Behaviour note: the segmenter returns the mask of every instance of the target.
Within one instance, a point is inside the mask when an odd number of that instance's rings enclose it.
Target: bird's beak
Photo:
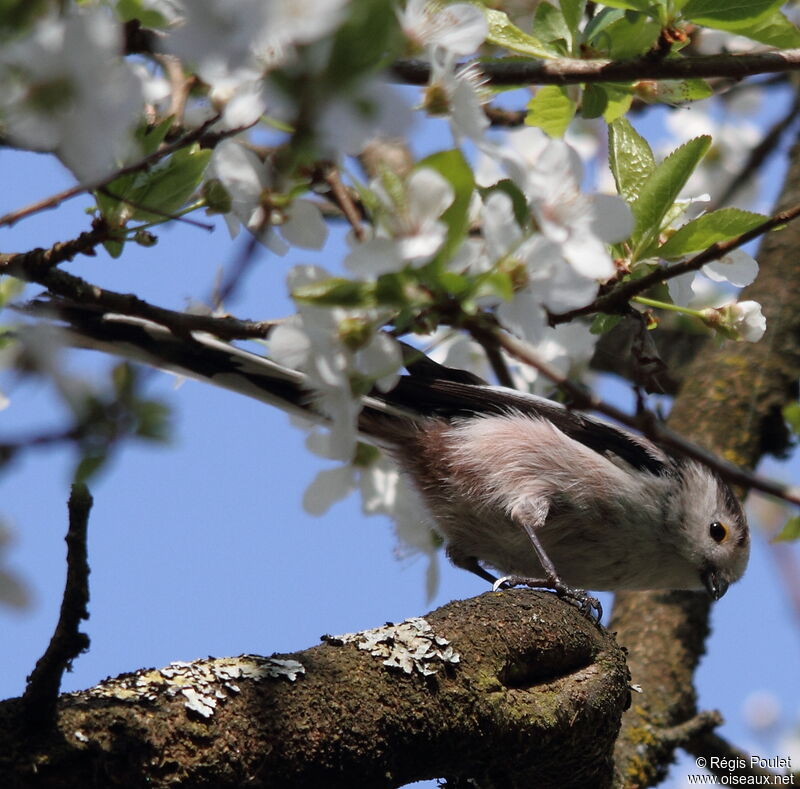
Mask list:
[[[703,572],[701,578],[711,598],[716,601],[720,599],[726,592],[729,586],[728,581],[723,578],[716,569],[710,568]]]

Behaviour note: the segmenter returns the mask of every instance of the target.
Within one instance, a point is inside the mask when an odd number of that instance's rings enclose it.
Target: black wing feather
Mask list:
[[[505,388],[465,383],[453,380],[434,380],[412,376],[403,376],[394,390],[382,396],[386,401],[420,414],[448,419],[477,415],[519,413],[546,418],[566,435],[602,455],[613,454],[638,470],[660,475],[668,473],[670,469],[663,459],[657,455],[658,449],[649,449],[644,440],[615,426],[567,409],[553,401]]]

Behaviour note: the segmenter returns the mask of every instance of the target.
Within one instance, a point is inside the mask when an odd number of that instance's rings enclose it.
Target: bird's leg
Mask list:
[[[529,538],[538,560],[544,571],[545,579],[537,579],[514,575],[506,576],[495,581],[493,585],[494,590],[521,585],[537,588],[546,588],[554,590],[558,595],[576,604],[583,613],[599,621],[602,617],[602,607],[598,599],[590,595],[584,590],[569,586],[562,581],[554,565],[542,546],[537,533],[537,528],[545,523],[550,504],[544,499],[537,499],[533,505],[527,504],[524,513],[512,513],[512,518],[523,530]]]

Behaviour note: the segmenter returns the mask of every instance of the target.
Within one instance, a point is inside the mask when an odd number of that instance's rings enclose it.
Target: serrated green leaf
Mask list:
[[[548,85],[540,88],[527,105],[528,112],[525,119],[526,125],[539,127],[550,136],[556,138],[563,136],[576,112],[576,104],[569,96],[567,88],[562,86]]]
[[[675,150],[662,162],[656,168],[641,186],[637,197],[631,206],[635,221],[635,227],[632,239],[634,246],[634,260],[645,256],[661,229],[662,221],[711,144],[711,136],[703,135],[689,141]]]
[[[581,96],[581,104],[580,111],[583,118],[590,119],[600,117],[606,109],[608,104],[608,98],[605,92],[600,87],[595,84],[590,83],[585,86]]]
[[[339,277],[333,277],[326,280],[309,284],[299,287],[292,291],[293,298],[300,302],[318,306],[367,307],[375,305],[375,283],[361,282]]]
[[[533,24],[533,30],[540,41],[565,56],[571,52],[572,42],[572,32],[567,25],[567,23],[561,10],[545,0],[536,7]]]
[[[683,17],[698,24],[725,30],[738,30],[754,22],[776,10],[783,4],[784,0],[737,0],[733,2],[729,0],[689,0],[684,6],[682,12]]]
[[[417,168],[430,168],[436,171],[448,181],[454,190],[454,200],[447,210],[442,214],[441,219],[448,228],[446,239],[435,260],[448,260],[453,253],[462,243],[468,228],[469,219],[468,214],[470,203],[475,185],[473,170],[460,150],[451,150],[434,153],[418,162]]]
[[[800,537],[800,516],[795,516],[787,521],[781,531],[773,540],[773,542],[790,541],[797,541]]]
[[[788,49],[800,47],[800,29],[787,18],[780,10],[776,10],[749,26],[736,31],[740,34],[754,40],[772,47]]]
[[[656,169],[655,159],[648,143],[633,127],[627,119],[621,117],[609,124],[609,165],[620,195],[630,204],[637,198],[642,185]]]
[[[715,243],[733,238],[752,229],[765,221],[767,216],[730,207],[705,214],[685,224],[672,235],[670,239],[657,250],[659,256],[666,259],[672,259],[703,250]]]
[[[784,407],[782,413],[785,420],[795,434],[796,435],[800,436],[800,403],[795,402]]]
[[[515,52],[537,58],[550,59],[560,57],[560,52],[552,47],[547,46],[537,38],[526,33],[512,23],[506,13],[493,9],[485,9],[488,26],[487,42]]]
[[[606,333],[612,329],[622,320],[622,316],[602,313],[598,313],[595,317],[590,327],[590,333],[597,335],[601,335]]]

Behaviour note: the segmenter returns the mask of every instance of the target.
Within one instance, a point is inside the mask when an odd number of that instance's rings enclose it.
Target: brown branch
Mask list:
[[[126,294],[100,288],[83,279],[53,267],[54,263],[78,253],[75,248],[79,240],[90,234],[83,234],[79,239],[54,245],[50,250],[35,250],[28,253],[0,254],[0,275],[7,275],[44,286],[53,294],[86,306],[93,306],[105,312],[119,313],[152,321],[166,327],[178,336],[185,336],[195,331],[207,332],[226,340],[265,338],[277,322],[240,320],[229,316],[218,317],[181,312],[155,306],[132,294]],[[88,250],[80,249],[84,254]]]
[[[162,159],[180,149],[201,139],[206,133],[219,119],[219,114],[204,123],[173,142],[163,146],[158,150],[135,163],[117,170],[111,175],[99,180],[82,185],[77,185],[26,207],[0,216],[0,227],[7,225],[11,226],[22,219],[35,213],[56,207],[65,201],[83,193],[97,190],[109,184],[121,176],[145,170]],[[243,129],[236,129],[220,133],[219,139],[239,133]]]
[[[667,80],[718,77],[739,79],[760,74],[800,70],[800,49],[785,50],[750,54],[716,55],[659,59],[644,57],[621,61],[601,59],[586,60],[565,58],[543,61],[508,59],[508,61],[481,63],[481,70],[491,85],[513,85],[554,84],[559,85],[602,82],[633,82],[641,80]],[[400,60],[393,64],[389,72],[400,82],[416,85],[428,84],[431,69],[427,62],[416,60]]]
[[[610,757],[622,713],[630,698],[624,655],[609,634],[555,595],[527,590],[512,590],[451,603],[424,616],[400,635],[394,627],[345,638],[326,638],[323,644],[289,655],[202,660],[124,675],[89,690],[61,697],[57,730],[38,740],[20,735],[18,701],[0,702],[0,772],[11,786],[39,787],[94,786],[137,787],[212,786],[224,789],[245,786],[378,789],[441,776],[459,786],[471,780],[484,787],[573,789],[609,787],[612,770]]]
[[[73,484],[68,506],[69,524],[66,540],[67,546],[67,575],[58,622],[48,647],[29,676],[22,702],[25,714],[23,719],[28,731],[40,731],[42,727],[49,727],[55,723],[56,705],[63,672],[70,669],[73,660],[89,648],[89,637],[78,629],[81,621],[89,618],[88,608],[89,594],[88,577],[90,572],[87,551],[87,535],[89,514],[93,503],[92,497],[85,485]]]
[[[334,201],[352,228],[355,238],[362,243],[366,238],[366,233],[361,223],[362,215],[351,193],[342,181],[339,169],[332,163],[322,164],[322,179],[329,187]]]
[[[705,264],[718,259],[749,242],[791,221],[800,216],[800,202],[788,208],[778,212],[754,228],[733,238],[723,242],[717,242],[689,259],[665,268],[659,268],[641,278],[620,283],[588,305],[563,313],[550,315],[551,326],[570,321],[577,317],[598,312],[617,313],[628,308],[630,299],[654,286],[686,273],[699,270]]]

